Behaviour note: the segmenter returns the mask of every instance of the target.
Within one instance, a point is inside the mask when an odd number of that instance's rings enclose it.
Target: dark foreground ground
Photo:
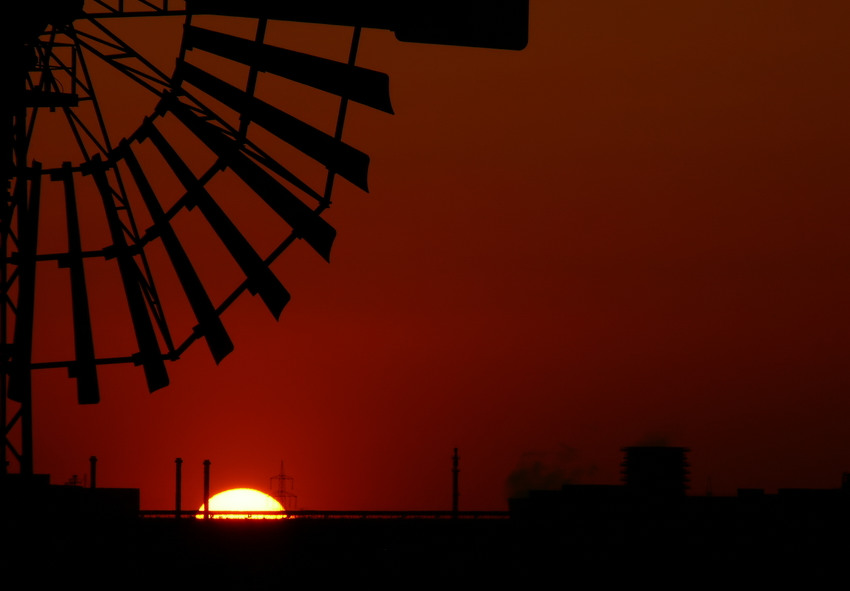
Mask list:
[[[277,520],[209,520],[139,517],[139,490],[48,486],[44,481],[7,479],[0,489],[0,591],[35,588],[134,589],[286,589],[370,584],[397,588],[460,587],[580,588],[622,586],[661,588],[747,587],[800,584],[808,588],[844,588],[850,566],[850,494],[846,491],[790,491],[779,495],[745,494],[736,498],[642,497],[627,494],[619,487],[577,487],[513,501],[511,519],[391,518],[306,518]]]
[[[837,573],[845,584],[850,546],[840,530],[807,527],[793,531],[756,531],[745,537],[729,531],[694,531],[642,523],[640,527],[576,529],[563,523],[513,520],[383,519],[306,519],[275,521],[209,521],[161,519],[43,519],[38,516],[5,520],[0,589],[21,589],[43,584],[93,588],[143,588],[150,585],[221,589],[277,589],[379,582],[403,589],[434,585],[520,585],[524,588],[579,587],[638,584],[661,588],[679,588],[694,585],[735,583],[735,587],[794,581],[815,585]]]

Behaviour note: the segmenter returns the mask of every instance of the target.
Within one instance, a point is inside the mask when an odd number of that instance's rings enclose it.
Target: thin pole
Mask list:
[[[452,506],[453,518],[457,518],[459,505],[459,488],[458,484],[459,470],[458,466],[459,462],[458,448],[454,448],[452,475]]]
[[[204,487],[203,491],[204,495],[204,519],[207,520],[210,518],[209,508],[210,476],[210,469],[211,461],[207,459],[203,461],[204,469]]]
[[[97,467],[97,457],[93,455],[90,458],[90,489],[96,489]]]
[[[175,485],[176,483],[175,492],[175,517],[180,520],[181,516],[182,488],[182,466],[183,460],[179,457],[175,459]]]

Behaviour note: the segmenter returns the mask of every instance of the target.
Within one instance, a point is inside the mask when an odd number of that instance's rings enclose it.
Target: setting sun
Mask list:
[[[240,513],[218,513],[210,517],[216,519],[282,519],[285,515],[283,514],[284,508],[277,500],[270,496],[254,489],[244,488],[238,488],[224,491],[209,498],[209,511],[214,512],[231,511]],[[243,513],[253,511],[259,512],[280,511],[280,515]],[[199,509],[198,518],[203,518],[203,504]]]

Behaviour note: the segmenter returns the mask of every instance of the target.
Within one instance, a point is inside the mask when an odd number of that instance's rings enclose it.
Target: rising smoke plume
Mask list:
[[[548,451],[530,451],[522,454],[515,469],[511,472],[506,481],[506,491],[509,498],[516,498],[526,496],[530,490],[557,490],[566,484],[577,484],[587,477],[593,475],[597,469],[595,464],[581,463],[577,449],[561,444],[557,449]]]

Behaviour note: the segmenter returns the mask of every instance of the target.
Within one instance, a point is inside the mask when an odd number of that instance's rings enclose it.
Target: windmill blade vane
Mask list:
[[[168,255],[198,323],[195,331],[204,337],[216,363],[218,363],[233,350],[234,346],[189,257],[172,227],[168,221],[156,195],[129,144],[124,142],[121,154],[129,169],[153,222],[152,230],[158,234]]]
[[[345,178],[363,190],[368,190],[367,182],[369,159],[368,155],[307,124],[300,120],[192,65],[184,62],[177,67],[177,76],[240,113],[244,113],[248,118],[276,136],[327,167],[331,171]]]
[[[168,385],[169,381],[149,311],[145,301],[140,282],[141,274],[129,251],[119,215],[106,174],[106,166],[97,154],[92,160],[94,167],[92,173],[102,200],[115,250],[115,254],[124,289],[139,350],[138,358],[144,370],[149,391],[153,391]]]
[[[331,248],[336,235],[334,228],[303,202],[241,152],[239,143],[225,135],[216,127],[204,121],[179,101],[173,100],[170,105],[170,109],[184,124],[231,168],[247,184],[285,221],[291,226],[296,235],[304,240],[325,259],[329,260]]]
[[[69,370],[69,374],[77,380],[78,401],[82,404],[90,404],[99,402],[99,394],[88,292],[82,254],[82,243],[79,216],[73,174],[69,163],[64,163],[61,175],[64,186],[68,250],[63,265],[69,269],[74,337],[75,359]]]
[[[257,43],[251,40],[193,26],[186,26],[184,37],[187,49],[198,49],[311,87],[333,94],[387,113],[393,114],[389,91],[389,78],[387,74],[288,49]]]
[[[186,164],[155,126],[148,124],[146,133],[185,188],[190,198],[191,206],[197,206],[207,221],[248,279],[248,288],[251,293],[259,295],[275,318],[279,317],[290,298],[289,293],[240,231],[227,215],[204,188]]]

